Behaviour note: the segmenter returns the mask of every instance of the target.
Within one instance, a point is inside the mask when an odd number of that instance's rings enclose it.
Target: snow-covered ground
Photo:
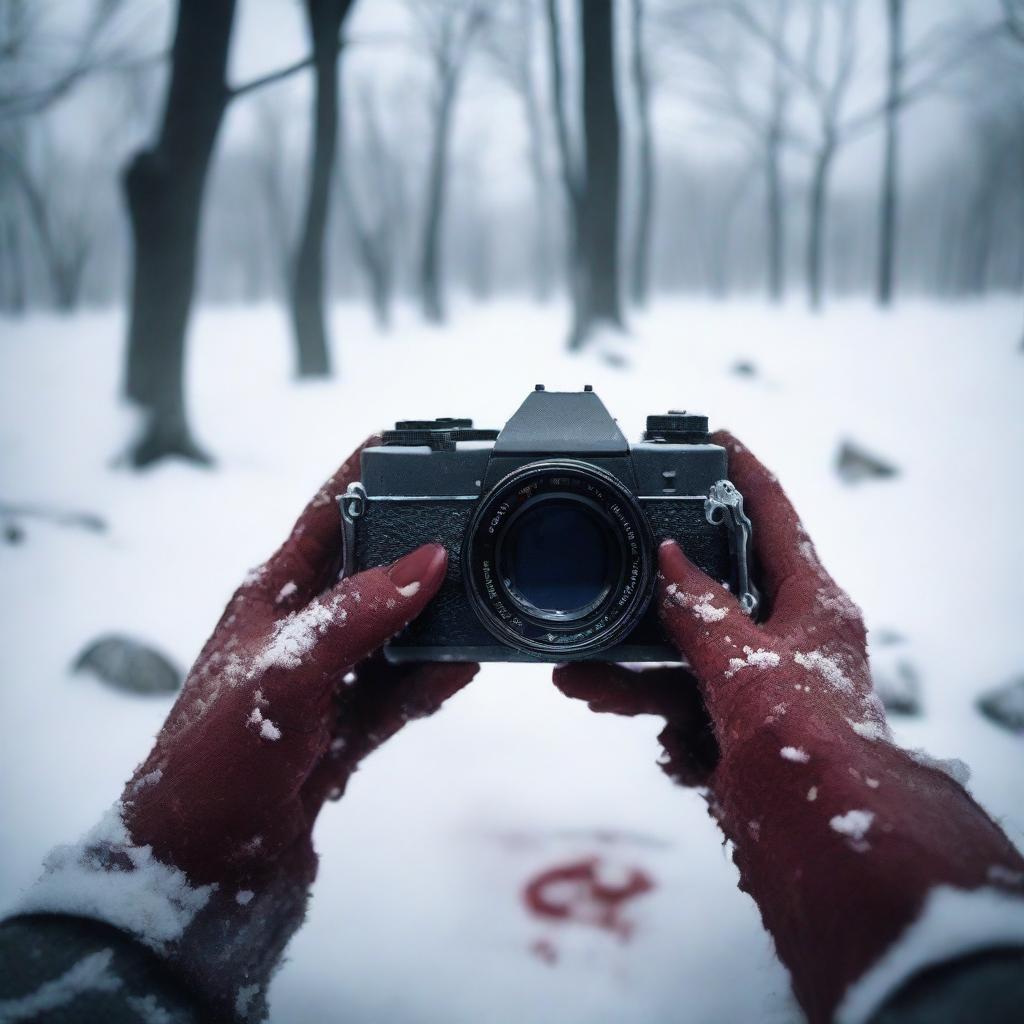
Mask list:
[[[992,726],[972,708],[976,695],[1024,671],[1021,512],[1024,432],[1020,302],[1009,299],[959,306],[911,304],[887,315],[861,304],[837,304],[824,316],[747,304],[664,303],[633,323],[628,369],[562,353],[564,313],[514,303],[458,307],[449,330],[430,330],[406,313],[390,337],[376,335],[362,309],[338,308],[333,316],[341,376],[330,384],[292,384],[286,324],[277,308],[202,311],[193,325],[189,388],[198,436],[219,456],[214,472],[174,464],[137,476],[113,465],[130,423],[115,401],[123,323],[114,313],[0,323],[0,500],[94,510],[111,523],[105,537],[29,520],[23,544],[0,544],[0,905],[7,907],[37,875],[43,853],[94,824],[148,748],[170,700],[122,696],[67,668],[84,644],[104,631],[129,632],[189,663],[239,578],[274,547],[307,497],[365,433],[396,418],[471,415],[482,425],[500,426],[535,383],[573,389],[590,382],[633,437],[648,413],[689,406],[732,428],[781,476],[829,568],[864,608],[871,626],[898,631],[924,680],[925,716],[894,721],[900,742],[970,763],[974,794],[1024,843],[1024,741]],[[439,715],[414,725],[369,759],[341,803],[327,808],[316,834],[323,860],[309,918],[272,990],[273,1020],[297,1024],[335,1018],[372,1022],[799,1021],[780,965],[699,797],[671,785],[656,767],[658,720],[600,717],[557,694],[544,667],[490,666]],[[589,855],[607,872],[646,871],[655,885],[624,908],[633,930],[629,939],[580,923],[551,924],[528,915],[522,887],[542,869]],[[834,451],[842,438],[854,439],[902,467],[897,478],[845,487],[833,472]],[[729,372],[741,357],[757,364],[754,378]]]

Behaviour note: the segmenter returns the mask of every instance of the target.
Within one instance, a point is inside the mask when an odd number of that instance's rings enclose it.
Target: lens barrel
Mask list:
[[[521,651],[572,660],[612,646],[634,629],[649,604],[654,582],[653,540],[648,522],[634,496],[618,479],[592,464],[570,459],[533,462],[509,474],[484,496],[466,532],[461,555],[465,589],[480,620],[497,639]]]

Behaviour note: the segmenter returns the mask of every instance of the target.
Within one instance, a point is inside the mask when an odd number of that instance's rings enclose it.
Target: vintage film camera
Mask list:
[[[450,552],[446,580],[424,612],[387,646],[392,661],[680,661],[679,653],[668,643],[653,605],[658,543],[675,538],[698,567],[733,590],[746,612],[754,615],[759,599],[750,574],[750,526],[739,491],[727,480],[727,450],[709,441],[706,417],[683,412],[648,416],[643,441],[631,446],[594,391],[555,393],[538,385],[501,431],[476,429],[467,418],[400,422],[361,454],[361,479],[338,498],[342,516],[345,575],[390,562],[422,543],[442,542]]]

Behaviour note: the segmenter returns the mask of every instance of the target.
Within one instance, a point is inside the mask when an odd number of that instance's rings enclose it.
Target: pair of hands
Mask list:
[[[1009,894],[1024,935],[1024,861],[1000,829],[947,773],[892,744],[881,705],[871,687],[862,614],[822,567],[795,511],[773,476],[730,434],[714,435],[730,452],[730,474],[755,525],[755,552],[768,613],[760,624],[750,620],[729,592],[696,568],[673,541],[661,544],[657,602],[666,630],[692,670],[575,663],[555,669],[555,684],[600,712],[664,716],[662,766],[675,781],[705,788],[710,808],[732,846],[742,888],[753,897],[810,1020],[862,1020],[899,980],[882,956],[940,892],[997,914],[988,904]],[[337,582],[340,540],[334,499],[357,474],[357,452],[314,498],[279,551],[237,591],[188,678],[152,752],[125,788],[120,809],[133,849],[107,851],[102,863],[158,861],[173,868],[172,901],[179,898],[180,872],[192,889],[188,905],[202,905],[165,955],[225,1015],[256,1021],[265,1013],[266,986],[291,934],[300,925],[316,867],[311,828],[326,799],[340,796],[361,759],[414,718],[431,713],[471,680],[479,666],[459,664],[389,665],[380,652],[383,644],[423,610],[445,578],[447,555],[440,545],[424,545],[394,563]],[[991,922],[960,944],[967,951],[1007,930]]]
[[[138,768],[123,795],[124,819],[135,842],[151,846],[156,857],[183,870],[194,884],[233,882],[255,888],[268,867],[287,862],[289,871],[308,885],[316,871],[310,832],[326,799],[338,798],[361,760],[411,719],[431,714],[474,677],[478,665],[441,663],[393,667],[379,653],[383,644],[423,610],[444,579],[448,557],[440,545],[425,545],[396,562],[337,582],[339,535],[334,499],[358,474],[358,450],[312,499],[282,547],[238,589],[190,673],[148,759]],[[555,683],[569,696],[586,700],[595,711],[664,716],[664,769],[681,784],[708,785],[720,754],[757,731],[760,723],[782,720],[794,700],[814,710],[814,727],[827,732],[846,721],[853,729],[884,733],[884,717],[871,691],[866,665],[864,628],[857,610],[821,567],[793,509],[773,477],[730,435],[715,437],[731,451],[731,475],[750,509],[767,593],[773,596],[772,614],[759,626],[744,615],[733,596],[694,567],[672,541],[660,547],[659,605],[667,630],[697,675],[677,667],[635,671],[613,665],[580,662],[555,669]],[[793,738],[793,751],[802,751],[803,736]]]

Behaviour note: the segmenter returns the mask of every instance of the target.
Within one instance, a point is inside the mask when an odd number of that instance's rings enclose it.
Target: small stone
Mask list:
[[[852,441],[843,441],[836,456],[835,469],[842,481],[852,485],[871,479],[891,478],[899,474],[899,468],[882,458],[867,451]]]
[[[872,666],[872,678],[874,689],[888,713],[910,716],[918,716],[922,713],[921,684],[919,673],[913,664],[906,660],[900,660],[892,664],[879,667]]]
[[[979,697],[976,703],[980,712],[993,723],[1015,733],[1024,733],[1024,676]]]
[[[128,693],[148,695],[170,694],[179,691],[184,675],[167,657],[148,644],[122,635],[111,634],[96,639],[79,654],[72,666],[74,672],[89,672],[112,688]]]
[[[906,637],[898,631],[888,628],[883,627],[878,629],[872,629],[870,635],[870,641],[872,645],[883,646],[891,646],[901,644],[906,641]]]

